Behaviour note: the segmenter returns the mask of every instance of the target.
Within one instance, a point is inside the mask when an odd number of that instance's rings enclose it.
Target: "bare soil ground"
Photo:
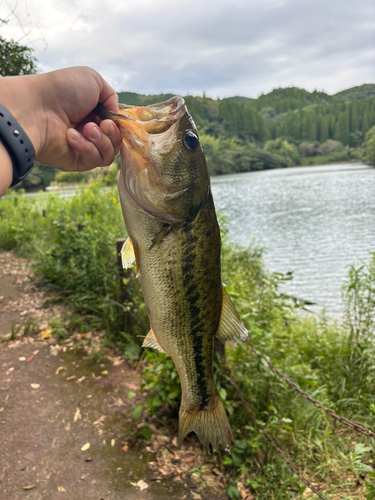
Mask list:
[[[0,253],[0,500],[30,499],[35,500],[65,499],[74,500],[157,500],[166,497],[171,500],[207,500],[226,499],[224,478],[216,459],[205,454],[197,440],[193,437],[185,441],[181,449],[177,448],[176,428],[167,428],[158,418],[148,416],[144,403],[142,416],[136,421],[133,417],[134,406],[144,402],[145,396],[140,393],[141,376],[132,366],[118,354],[105,350],[101,345],[103,333],[95,332],[84,335],[77,332],[64,341],[59,341],[51,335],[50,321],[63,313],[62,308],[55,306],[42,307],[47,297],[29,280],[30,268],[26,260],[16,258],[10,253]],[[146,423],[153,432],[149,440],[143,439],[141,429]],[[255,497],[248,491],[243,490],[240,497],[251,500]],[[101,357],[92,353],[106,354]]]

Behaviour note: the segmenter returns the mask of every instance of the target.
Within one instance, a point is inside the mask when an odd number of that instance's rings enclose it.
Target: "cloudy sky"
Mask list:
[[[297,86],[312,90],[323,90],[331,94],[352,86],[375,82],[375,0],[214,0],[24,0],[0,0],[0,18],[9,18],[9,24],[1,27],[1,36],[15,39],[34,47],[40,71],[47,71],[73,65],[89,65],[98,70],[117,91],[128,90],[143,93],[172,92],[178,94],[206,94],[212,97],[239,95],[254,97],[280,86]]]

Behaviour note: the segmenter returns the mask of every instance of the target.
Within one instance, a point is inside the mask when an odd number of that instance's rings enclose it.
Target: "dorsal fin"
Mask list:
[[[245,341],[248,337],[248,333],[246,328],[239,316],[232,301],[227,293],[223,287],[223,297],[221,315],[218,329],[216,333],[216,337],[223,342],[228,341],[233,341],[240,340]]]
[[[145,338],[143,343],[142,346],[143,347],[148,347],[153,348],[165,353],[165,352],[162,348],[157,340],[153,331],[152,328],[151,329]]]

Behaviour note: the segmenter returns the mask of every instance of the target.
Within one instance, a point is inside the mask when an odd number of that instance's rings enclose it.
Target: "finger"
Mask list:
[[[83,131],[83,136],[88,140],[92,142],[97,149],[102,159],[100,165],[105,166],[109,165],[113,162],[115,153],[111,138],[104,134],[101,128],[92,123],[89,123],[84,126]],[[113,123],[113,128],[109,124],[108,128],[113,137],[115,133],[115,127]]]
[[[121,147],[122,143],[122,136],[120,131],[117,126],[116,126],[112,120],[105,120],[100,123],[100,128],[105,135],[111,140],[113,147],[115,156],[118,153]]]
[[[117,113],[119,112],[118,103],[118,96],[115,90],[99,75],[101,82],[101,90],[99,98],[99,102],[101,102],[105,107],[114,112]]]
[[[84,131],[85,135],[81,135],[77,130],[70,128],[67,132],[67,140],[72,149],[78,154],[77,164],[77,168],[79,171],[90,170],[96,167],[108,165],[112,163],[114,158],[114,150],[111,142],[100,130],[96,125],[91,123],[86,125]],[[96,131],[92,134],[94,127],[96,127]],[[100,149],[98,149],[97,144],[99,145]],[[90,139],[84,136],[87,135]],[[103,143],[103,137],[104,139],[104,146]]]

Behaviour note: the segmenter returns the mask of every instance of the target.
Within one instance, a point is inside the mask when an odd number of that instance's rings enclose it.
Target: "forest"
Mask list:
[[[311,92],[298,88],[278,88],[255,99],[239,96],[220,99],[213,99],[206,96],[184,96],[187,106],[198,128],[201,142],[205,153],[210,174],[217,175],[258,170],[289,167],[297,165],[310,165],[344,161],[363,161],[371,164],[375,164],[375,84],[366,84],[332,95],[316,91]],[[60,173],[56,174],[55,170],[43,165],[37,164],[32,173],[23,183],[22,187],[28,189],[42,188],[54,182],[63,183],[85,182],[93,173],[84,174]],[[143,106],[169,99],[174,94],[143,95],[132,92],[119,92],[119,102]],[[102,172],[109,182],[113,181],[117,176]]]

